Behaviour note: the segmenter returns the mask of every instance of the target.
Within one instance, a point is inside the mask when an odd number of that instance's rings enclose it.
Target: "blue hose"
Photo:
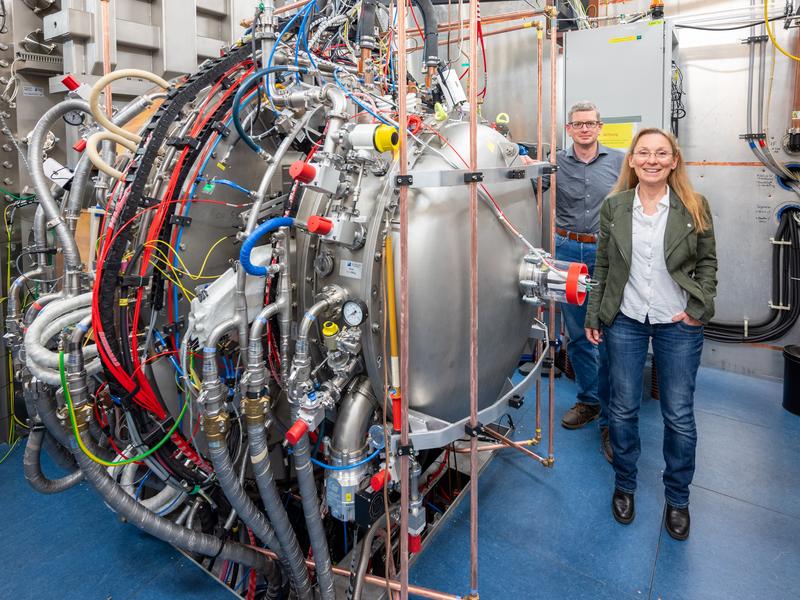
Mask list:
[[[383,448],[378,448],[368,456],[353,464],[340,466],[332,465],[322,462],[312,457],[311,462],[316,465],[325,469],[335,471],[343,471],[352,469],[367,463],[369,462],[378,456]]]
[[[248,274],[256,276],[267,276],[267,268],[260,265],[253,265],[250,260],[250,255],[257,242],[265,235],[285,226],[291,228],[294,224],[294,219],[290,217],[279,217],[268,220],[257,227],[252,233],[243,243],[240,252],[239,259],[242,266]]]
[[[248,93],[249,89],[257,85],[262,78],[274,73],[287,71],[304,73],[308,70],[301,68],[299,70],[292,66],[276,66],[262,69],[257,71],[247,78],[238,89],[233,101],[232,110],[233,125],[245,144],[258,154],[264,154],[265,152],[250,136],[245,130],[243,126],[239,115],[241,103],[244,95]]]

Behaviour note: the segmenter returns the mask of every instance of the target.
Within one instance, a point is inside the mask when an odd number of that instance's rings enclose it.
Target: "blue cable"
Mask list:
[[[310,459],[312,463],[327,470],[338,471],[343,471],[352,469],[363,465],[369,462],[378,456],[383,448],[378,448],[371,454],[358,462],[348,465],[341,466],[331,465],[320,461],[312,457]]]
[[[153,471],[148,471],[142,478],[139,483],[135,491],[135,498],[138,502],[140,495],[141,491],[144,484],[150,476],[152,472]]]
[[[205,177],[200,177],[198,181],[204,181],[210,184],[218,184],[227,186],[237,190],[249,196],[252,195],[252,191],[244,187],[233,181],[226,179],[217,179],[215,178],[209,179]]]
[[[347,525],[347,521],[343,521],[344,539],[344,554],[346,555],[348,551],[348,538]]]
[[[178,501],[182,500],[184,495],[183,493],[179,493],[170,504],[161,511],[157,513],[158,516],[162,516],[169,513],[174,507]]]
[[[337,76],[337,72],[340,68],[334,69],[333,76],[334,80],[337,85],[354,103],[378,120],[387,125],[394,127],[396,126],[394,124],[379,115],[362,103],[344,86]]]
[[[261,277],[267,275],[267,268],[260,265],[253,265],[250,260],[250,255],[253,248],[260,239],[267,234],[285,226],[290,227],[294,226],[294,219],[290,217],[277,217],[269,220],[256,227],[252,233],[243,243],[240,252],[239,259],[242,266],[246,272],[252,275]]]
[[[260,83],[261,78],[277,72],[295,71],[295,67],[278,66],[274,67],[269,67],[259,70],[254,73],[244,81],[237,91],[234,98],[232,106],[232,114],[234,127],[241,138],[253,151],[260,155],[266,153],[252,138],[245,130],[242,124],[239,114],[241,110],[241,103],[244,96],[253,87]],[[304,73],[308,70],[300,68],[298,72]]]

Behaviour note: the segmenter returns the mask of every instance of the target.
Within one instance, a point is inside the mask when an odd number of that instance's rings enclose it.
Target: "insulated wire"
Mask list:
[[[185,413],[188,402],[184,403],[184,407],[173,425],[164,437],[158,443],[148,450],[137,456],[128,459],[124,459],[117,462],[110,462],[96,456],[86,447],[78,431],[74,410],[69,389],[67,382],[64,364],[64,353],[61,349],[59,352],[59,368],[61,383],[65,401],[67,406],[70,418],[73,434],[79,447],[87,457],[97,463],[110,468],[115,468],[140,461],[150,456],[164,445],[178,428]]]
[[[766,30],[770,39],[776,48],[783,54],[789,58],[796,61],[800,61],[800,57],[795,56],[786,51],[778,42],[773,34],[768,15],[768,4],[767,0],[764,0],[764,25],[766,26]]]

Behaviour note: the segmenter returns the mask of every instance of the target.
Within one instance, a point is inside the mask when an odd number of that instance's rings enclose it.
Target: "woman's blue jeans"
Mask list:
[[[613,461],[616,489],[631,493],[636,491],[637,462],[640,454],[638,415],[643,393],[643,370],[651,340],[658,377],[661,410],[664,421],[663,455],[666,465],[663,475],[666,501],[674,507],[686,507],[689,502],[689,487],[694,473],[697,436],[694,415],[694,390],[703,344],[703,326],[693,327],[682,322],[665,324],[641,323],[619,312],[611,326],[605,328],[604,335],[608,355],[611,385],[609,408],[610,438],[614,454]]]

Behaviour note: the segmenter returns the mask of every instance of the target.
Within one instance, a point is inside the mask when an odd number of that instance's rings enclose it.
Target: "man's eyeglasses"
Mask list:
[[[574,121],[567,123],[571,128],[576,129],[580,129],[585,128],[590,129],[594,129],[602,123],[599,121]]]
[[[634,151],[634,156],[641,161],[647,161],[652,155],[659,161],[665,161],[669,159],[673,156],[673,153],[664,150],[654,151],[643,150]]]

